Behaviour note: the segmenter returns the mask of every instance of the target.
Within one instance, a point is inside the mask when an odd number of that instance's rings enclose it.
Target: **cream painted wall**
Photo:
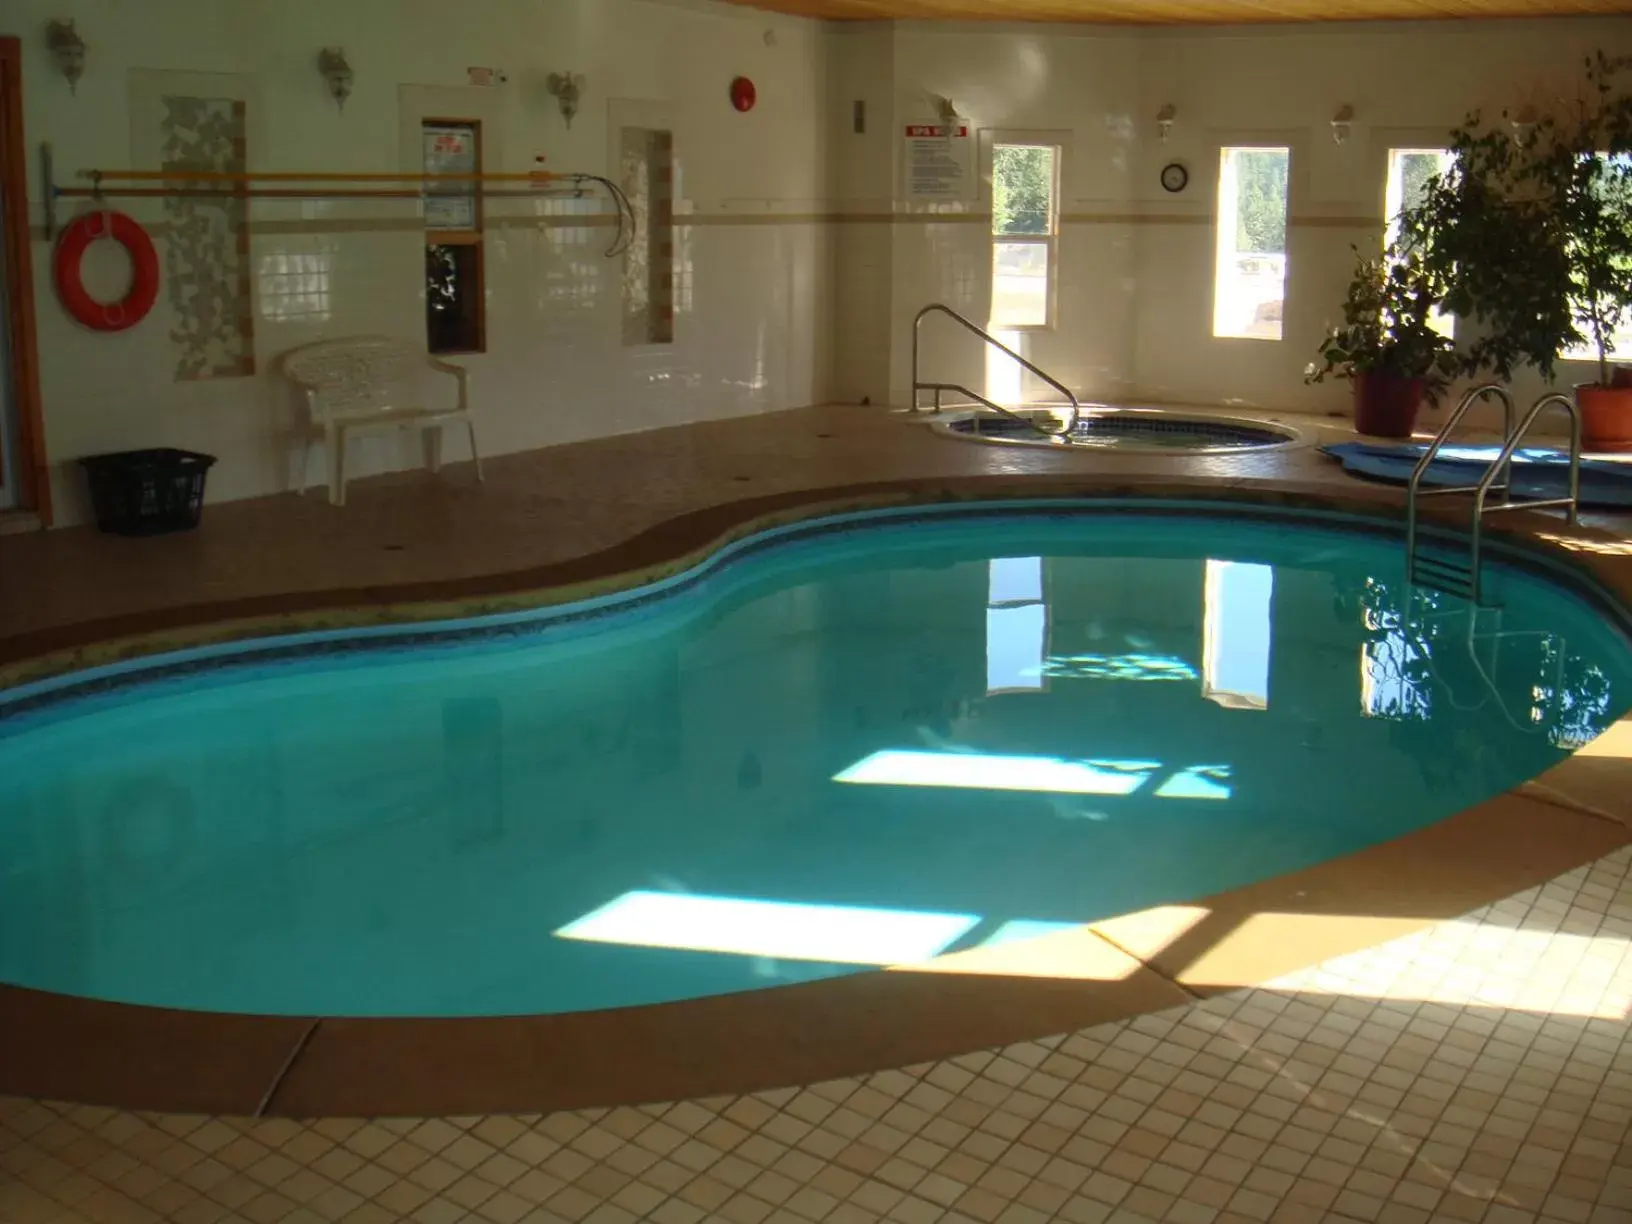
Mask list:
[[[1337,317],[1351,266],[1350,244],[1372,242],[1380,231],[1387,148],[1435,142],[1474,105],[1494,108],[1575,86],[1583,56],[1593,49],[1632,51],[1632,19],[1393,25],[1137,31],[912,23],[835,40],[835,46],[867,45],[871,71],[865,87],[895,99],[889,134],[834,138],[834,163],[869,184],[867,210],[893,212],[889,277],[876,250],[865,266],[842,268],[840,300],[890,301],[890,333],[837,334],[841,368],[890,372],[887,388],[873,372],[862,392],[904,404],[910,395],[910,320],[919,306],[938,299],[983,321],[989,303],[987,183],[957,210],[977,215],[953,222],[937,215],[949,206],[911,204],[900,185],[899,129],[934,119],[933,96],[949,96],[977,130],[1028,129],[1057,133],[1064,150],[1057,326],[1021,336],[1021,349],[1082,394],[1105,399],[1250,405],[1345,412],[1347,384],[1305,387],[1301,376],[1327,321]],[[1213,339],[1211,332],[1215,192],[1219,146],[1260,140],[1294,147],[1286,322],[1281,342]],[[975,345],[926,323],[925,374],[979,380],[984,370]],[[848,91],[862,87],[841,55],[829,73],[834,112],[848,124]],[[1173,159],[1187,163],[1192,179],[1185,193],[1169,196],[1158,184],[1160,166]],[[1357,111],[1350,140],[1340,148],[1331,138],[1330,118],[1344,102]],[[1155,114],[1171,101],[1179,116],[1167,145],[1157,138]],[[1542,384],[1526,377],[1517,389],[1533,396]]]
[[[1139,237],[1136,378],[1140,394],[1155,399],[1347,410],[1349,391],[1345,383],[1306,388],[1300,378],[1328,321],[1337,321],[1352,266],[1351,244],[1375,243],[1379,231],[1345,223],[1361,218],[1381,222],[1388,147],[1435,143],[1473,107],[1493,113],[1531,97],[1575,92],[1583,59],[1593,50],[1632,51],[1632,21],[1625,18],[1278,30],[1246,35],[1214,34],[1154,36],[1142,45],[1138,114],[1142,133],[1136,177],[1140,207],[1160,206],[1159,168],[1173,156],[1189,162],[1193,179],[1179,207],[1205,214],[1213,207],[1220,144],[1267,138],[1294,147],[1283,342],[1212,339],[1210,311],[1214,234],[1210,224],[1143,229]],[[1152,118],[1164,102],[1172,102],[1180,115],[1168,147],[1151,138]],[[1344,102],[1353,105],[1357,117],[1348,143],[1332,141],[1330,118]],[[1543,390],[1539,378],[1517,379],[1515,389],[1526,402]],[[1566,385],[1582,373],[1567,365],[1558,380]]]
[[[439,109],[483,120],[487,170],[527,171],[541,152],[552,169],[608,172],[612,101],[651,104],[674,125],[678,169],[677,326],[672,346],[623,347],[618,261],[601,257],[610,230],[527,225],[528,202],[494,201],[487,218],[488,353],[465,358],[486,451],[496,453],[692,420],[787,408],[828,398],[832,240],[820,217],[826,205],[825,48],[821,26],[697,0],[470,0],[456,7],[434,0],[142,0],[81,0],[72,11],[90,48],[86,74],[73,97],[44,50],[44,23],[64,13],[48,0],[11,0],[0,17],[0,30],[19,33],[29,48],[24,99],[28,143],[52,142],[60,177],[89,166],[132,166],[131,80],[156,73],[217,74],[249,103],[249,163],[254,170],[404,171],[419,113]],[[424,341],[421,237],[415,203],[254,201],[251,214],[258,376],[175,383],[165,298],[143,324],[118,335],[93,334],[72,323],[54,298],[45,243],[36,242],[43,402],[60,522],[85,515],[77,456],[130,447],[171,444],[216,453],[211,501],[292,488],[299,411],[273,372],[277,355],[308,340],[367,331]],[[343,45],[356,72],[355,93],[338,113],[314,65],[320,47]],[[572,70],[588,78],[582,108],[568,130],[543,82],[550,70]],[[323,276],[321,299],[292,300],[271,276],[292,258]],[[353,451],[359,473],[414,464],[414,452],[384,439]],[[756,79],[760,102],[748,115],[730,108],[726,86],[737,73]],[[86,279],[118,287],[119,258],[98,251]],[[503,68],[510,82],[488,90],[467,85],[467,66]],[[119,203],[144,223],[160,217],[154,200]],[[38,226],[42,186],[36,174],[29,190]]]
[[[1381,218],[1383,161],[1388,145],[1430,143],[1471,106],[1503,104],[1572,82],[1588,49],[1632,50],[1632,19],[1176,31],[923,24],[829,26],[692,0],[473,0],[452,15],[438,0],[83,1],[74,11],[91,49],[87,75],[72,97],[42,47],[48,0],[12,0],[0,22],[32,47],[24,85],[28,141],[52,141],[60,173],[141,158],[128,113],[138,86],[206,79],[248,100],[250,164],[257,169],[410,170],[413,126],[421,115],[448,108],[486,121],[488,169],[526,170],[542,152],[553,169],[608,170],[614,113],[673,124],[678,158],[677,337],[672,347],[622,345],[618,262],[600,257],[607,230],[528,224],[525,204],[494,203],[488,239],[489,353],[467,359],[486,448],[492,453],[828,399],[906,402],[914,311],[939,299],[983,322],[989,303],[988,185],[978,174],[964,201],[926,206],[905,199],[901,128],[935,119],[934,96],[950,97],[989,147],[994,132],[1057,140],[1064,150],[1057,326],[1020,336],[1019,347],[1086,397],[1344,410],[1347,386],[1304,387],[1301,372],[1346,286],[1350,243],[1368,241]],[[271,371],[277,354],[315,338],[365,331],[423,336],[416,204],[258,202],[251,216],[259,375],[177,384],[164,305],[129,333],[95,336],[70,323],[42,274],[38,299],[47,436],[64,522],[84,516],[77,456],[138,445],[181,445],[217,453],[213,501],[292,488],[300,412]],[[1211,338],[1214,184],[1219,144],[1269,138],[1295,147],[1286,334],[1281,343]],[[987,365],[978,347],[936,319],[925,330],[924,373],[983,386]],[[326,96],[313,61],[322,45],[346,46],[358,85],[342,114]],[[565,69],[587,75],[584,107],[568,130],[542,84],[546,72]],[[292,260],[322,275],[321,303],[294,300],[272,276]],[[356,457],[362,473],[414,464],[416,455],[384,441]],[[727,105],[726,83],[740,72],[759,83],[759,107],[743,116]],[[1159,167],[1174,157],[1190,165],[1190,189],[1171,197],[1156,184]],[[506,69],[510,83],[484,91],[464,82],[470,64]],[[1350,142],[1333,144],[1328,119],[1346,101],[1358,112]],[[1156,140],[1154,114],[1169,101],[1180,115],[1168,145]],[[866,131],[851,130],[854,101],[866,102]],[[128,212],[154,221],[152,201],[130,201]],[[118,277],[92,260],[91,280]]]

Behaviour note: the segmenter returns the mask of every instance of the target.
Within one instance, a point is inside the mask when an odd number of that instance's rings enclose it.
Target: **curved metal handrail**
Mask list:
[[[945,390],[957,391],[1024,424],[1049,437],[1057,437],[1069,441],[1075,430],[1081,415],[1081,407],[1075,395],[1059,381],[961,314],[942,303],[931,303],[920,310],[914,317],[912,343],[912,381],[913,411],[918,410],[918,394],[920,390],[931,390],[936,393],[935,412],[940,411],[939,394]],[[1064,396],[1070,407],[1070,418],[1061,430],[1049,430],[1019,414],[1001,407],[957,384],[924,382],[919,379],[921,323],[932,313],[944,314],[984,341],[1002,352]]]
[[[1507,439],[1501,452],[1474,488],[1471,542],[1472,589],[1474,602],[1478,604],[1481,590],[1481,571],[1482,519],[1486,509],[1486,498],[1498,474],[1507,464],[1537,418],[1544,409],[1554,405],[1563,407],[1570,420],[1570,446],[1568,464],[1568,494],[1565,498],[1536,499],[1515,503],[1504,495],[1504,504],[1493,509],[1528,509],[1563,507],[1567,508],[1567,522],[1573,526],[1578,522],[1579,509],[1580,458],[1582,442],[1582,425],[1579,411],[1572,397],[1556,392],[1542,396],[1534,403]]]
[[[1426,448],[1413,469],[1407,484],[1407,530],[1406,549],[1408,574],[1415,561],[1417,532],[1417,497],[1464,492],[1474,492],[1478,486],[1439,487],[1423,491],[1419,487],[1422,478],[1458,423],[1476,401],[1494,396],[1502,402],[1504,413],[1504,442],[1513,436],[1516,405],[1511,393],[1503,385],[1492,383],[1474,388],[1465,395]],[[1505,466],[1500,461],[1487,471],[1487,477]],[[1505,502],[1511,480],[1504,480],[1502,487]]]
[[[1066,445],[1072,442],[1070,435],[1046,429],[1034,420],[1001,405],[961,384],[944,383],[928,384],[921,384],[926,388],[956,392],[992,411],[1017,422],[1037,433],[1051,443]]]

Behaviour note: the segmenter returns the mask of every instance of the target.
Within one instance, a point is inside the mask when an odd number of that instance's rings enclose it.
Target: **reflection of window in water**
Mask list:
[[[1165,773],[1161,762],[1152,760],[1076,759],[984,753],[970,750],[929,751],[880,749],[836,774],[832,780],[839,783],[1086,795],[1125,796],[1139,792]],[[1161,798],[1228,799],[1231,793],[1231,767],[1223,764],[1204,764],[1174,770],[1155,786],[1154,795]]]
[[[1111,679],[1145,681],[1196,681],[1199,677],[1195,667],[1181,658],[1137,652],[1116,655],[1091,653],[1068,656],[1049,656],[1044,667],[1048,676],[1090,679]]]
[[[989,589],[987,615],[987,692],[1036,691],[1045,688],[1044,661],[1047,651],[1048,619],[1043,587],[1043,562],[1041,557],[991,559],[989,563]]]
[[[1268,709],[1272,624],[1273,570],[1270,566],[1210,559],[1206,561],[1204,591],[1203,696],[1225,707],[1242,709]]]
[[[1568,652],[1565,642],[1550,635],[1543,643],[1538,669],[1541,678],[1531,687],[1530,723],[1546,732],[1549,742],[1561,749],[1574,751],[1600,735],[1610,722],[1611,687],[1608,676],[1599,668]]]
[[[1428,686],[1421,682],[1429,664],[1426,646],[1412,641],[1403,629],[1396,627],[1385,630],[1380,637],[1363,645],[1361,660],[1361,700],[1363,712],[1368,716],[1380,718],[1426,720],[1430,717],[1431,704]],[[1368,628],[1378,628],[1372,623],[1368,612]]]

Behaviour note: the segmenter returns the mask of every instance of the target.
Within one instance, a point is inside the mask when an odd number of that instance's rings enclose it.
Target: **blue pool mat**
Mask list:
[[[1322,446],[1319,450],[1340,460],[1345,470],[1354,475],[1404,485],[1424,450],[1424,443],[1383,444],[1364,442],[1347,442]],[[1523,448],[1515,453],[1512,466],[1513,496],[1517,498],[1556,498],[1567,494],[1567,453],[1546,448]],[[1632,464],[1583,459],[1581,466],[1580,500],[1583,505],[1613,508],[1632,508]],[[1447,446],[1440,451],[1422,479],[1427,486],[1467,485],[1476,483],[1500,449],[1495,446]]]

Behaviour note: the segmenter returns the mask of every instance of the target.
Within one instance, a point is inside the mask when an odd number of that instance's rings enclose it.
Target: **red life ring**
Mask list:
[[[81,324],[96,331],[119,332],[135,325],[150,312],[157,299],[160,276],[158,257],[153,242],[140,225],[125,213],[100,211],[81,215],[64,228],[56,246],[53,267],[55,284],[66,311]],[[86,291],[81,275],[81,260],[92,242],[109,236],[125,248],[132,262],[131,287],[123,299],[115,302],[99,302]]]

